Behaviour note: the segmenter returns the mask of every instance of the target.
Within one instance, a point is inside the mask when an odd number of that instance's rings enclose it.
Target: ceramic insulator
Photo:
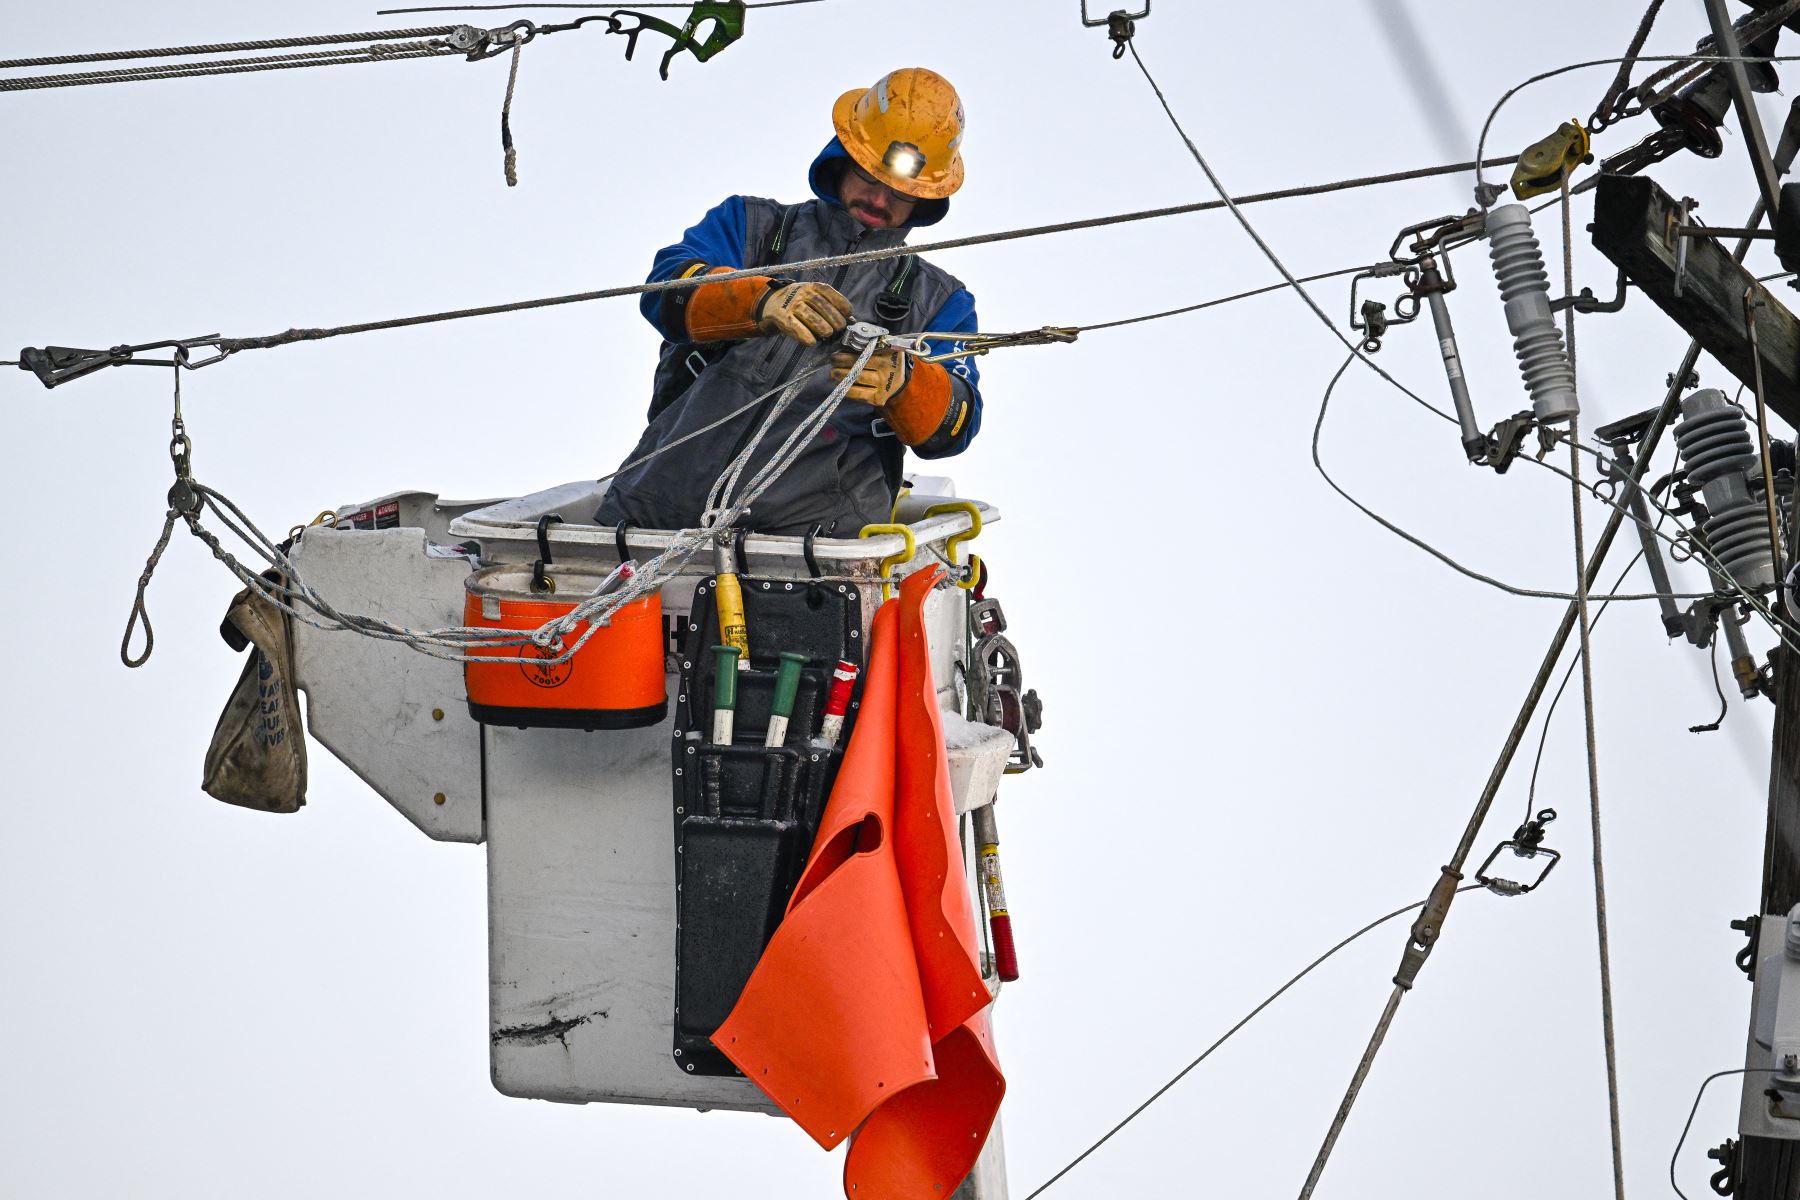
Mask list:
[[[1550,308],[1548,281],[1543,256],[1531,227],[1529,210],[1520,203],[1490,210],[1486,220],[1489,248],[1517,358],[1538,421],[1546,424],[1566,422],[1578,413],[1574,374]]]
[[[1690,480],[1701,485],[1709,515],[1702,525],[1702,533],[1713,554],[1739,585],[1749,590],[1773,584],[1774,569],[1765,504],[1752,488],[1752,481],[1761,481],[1760,460],[1743,411],[1730,403],[1718,389],[1702,389],[1681,400],[1682,419],[1673,433]]]

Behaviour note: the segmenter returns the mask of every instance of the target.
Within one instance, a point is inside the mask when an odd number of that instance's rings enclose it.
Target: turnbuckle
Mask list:
[[[1498,844],[1475,873],[1476,881],[1500,896],[1517,896],[1527,894],[1541,885],[1560,860],[1560,853],[1542,844],[1545,836],[1545,826],[1556,819],[1555,809],[1545,808],[1517,828],[1511,838]],[[1510,850],[1516,858],[1531,859],[1546,857],[1547,861],[1531,883],[1521,883],[1488,874],[1489,870],[1502,851]]]

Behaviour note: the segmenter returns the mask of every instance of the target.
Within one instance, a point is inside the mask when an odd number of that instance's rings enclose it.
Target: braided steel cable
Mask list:
[[[187,57],[212,54],[281,50],[301,47],[443,37],[456,31],[457,26],[440,26],[355,33],[348,33],[120,51],[111,51],[0,60],[0,70],[4,70],[169,57]]]
[[[324,66],[384,62],[457,55],[462,53],[441,40],[405,43],[379,43],[362,48],[308,52],[289,55],[210,60],[194,63],[166,63],[104,71],[0,79],[0,93],[179,78],[205,77]]]
[[[1340,180],[1236,197],[1000,231],[816,258],[783,264],[784,273],[796,275],[831,268],[1015,240],[1212,211],[1227,207],[1317,195],[1465,172],[1477,166],[1473,161]],[[251,337],[199,339],[202,344],[214,346],[225,355],[344,336],[682,289],[765,274],[765,268],[743,268],[690,278],[662,280],[555,296],[322,328],[294,328],[275,334]],[[1488,159],[1484,166],[1500,166],[1516,161],[1516,155]],[[1166,316],[1206,306],[1213,302],[1170,311]],[[1292,278],[1280,286],[1295,286]]]

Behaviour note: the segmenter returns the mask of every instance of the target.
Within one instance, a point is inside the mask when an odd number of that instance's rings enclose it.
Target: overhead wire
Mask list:
[[[1711,32],[1699,41],[1695,55],[1683,58],[1654,72],[1631,91],[1639,98],[1638,108],[1620,114],[1622,118],[1638,115],[1660,103],[1705,72],[1706,66],[1690,67],[1706,49],[1717,47],[1717,40]],[[1746,14],[1743,28],[1736,33],[1740,46],[1753,42],[1800,10],[1800,0],[1780,0],[1763,7],[1755,14]],[[1673,75],[1677,77],[1665,87],[1652,93],[1657,84]]]
[[[1138,52],[1135,41],[1128,41],[1126,45],[1134,61],[1174,129],[1221,199],[1213,204],[1225,207],[1234,217],[1259,250],[1277,269],[1287,283],[1326,327],[1350,352],[1383,377],[1399,386],[1388,373],[1340,330],[1252,225],[1239,209],[1242,201],[1233,198],[1179,121],[1162,90]],[[1412,396],[1418,403],[1425,404],[1418,396]]]
[[[1034,1200],[1078,1166],[1156,1102],[1250,1022],[1315,969],[1358,939],[1395,918],[1422,908],[1425,902],[1421,900],[1397,909],[1373,920],[1341,940],[1314,959],[1260,1002],[1103,1135],[1026,1196],[1024,1200]],[[1484,884],[1472,883],[1458,888],[1458,893],[1483,888]]]
[[[1383,528],[1425,552],[1460,574],[1514,596],[1525,598],[1554,599],[1569,602],[1577,599],[1576,593],[1521,587],[1471,568],[1423,538],[1407,530],[1363,503],[1344,489],[1323,465],[1320,452],[1321,432],[1331,399],[1338,383],[1355,357],[1345,359],[1330,379],[1323,394],[1313,432],[1311,446],[1313,465],[1321,477],[1339,496]],[[1622,601],[1705,598],[1713,593],[1649,593],[1615,594],[1610,599]],[[1627,519],[1636,520],[1628,512]]]
[[[1230,211],[1258,248],[1283,276],[1287,286],[1294,290],[1332,334],[1358,359],[1414,402],[1444,420],[1454,422],[1455,418],[1413,392],[1368,356],[1341,331],[1238,209],[1243,200],[1232,198],[1180,123],[1164,94],[1137,50],[1135,42],[1127,42],[1127,48],[1170,122],[1221,198],[1218,202]],[[1316,423],[1314,434],[1314,464],[1330,485],[1348,501],[1380,524],[1464,574],[1517,595],[1570,600],[1576,598],[1568,593],[1518,588],[1468,568],[1359,503],[1332,480],[1319,461],[1317,447],[1319,427]],[[1740,593],[1757,608],[1785,641],[1775,615],[1740,588]],[[1611,462],[1595,450],[1581,445],[1577,439],[1570,439],[1571,445],[1603,462]],[[1575,487],[1581,487],[1579,479],[1550,464],[1539,461],[1539,465],[1570,478]],[[1327,390],[1320,417],[1321,423],[1331,390],[1344,368],[1340,367]],[[1659,599],[1654,593],[1643,596],[1622,596],[1617,599]],[[1489,115],[1488,125],[1499,108],[1498,103]],[[1623,513],[1615,500],[1606,502]],[[1484,161],[1478,149],[1477,162]],[[1483,139],[1488,131],[1484,124]],[[1627,519],[1636,519],[1626,512]]]
[[[1204,212],[1241,205],[1304,197],[1466,172],[1477,164],[1463,162],[1274,190],[1242,196],[1109,215],[821,257],[782,264],[784,273],[792,275],[917,255]],[[747,267],[683,279],[667,279],[547,297],[321,328],[295,328],[271,335],[231,338],[206,337],[166,343],[216,347],[222,356],[297,343],[587,302],[693,288],[701,285],[761,275],[765,268]],[[1487,165],[1503,165],[1517,160],[1517,155],[1492,158]],[[1287,286],[1295,286],[1294,278],[1283,269]]]
[[[1185,306],[1140,315],[1068,327],[1080,333],[1085,333],[1121,327],[1190,313],[1253,297],[1287,289],[1291,284],[1284,281]],[[1300,277],[1299,282],[1303,283],[1327,280],[1370,270],[1371,266],[1359,265]]]
[[[1669,1174],[1670,1183],[1677,1196],[1684,1200],[1689,1200],[1676,1181],[1675,1169],[1682,1149],[1706,1089],[1713,1081],[1726,1076],[1756,1073],[1774,1073],[1774,1068],[1754,1068],[1746,1067],[1718,1071],[1706,1077],[1701,1084],[1670,1159]]]
[[[1718,670],[1719,644],[1723,639],[1722,635],[1716,635],[1712,640],[1709,657],[1711,678],[1721,707],[1719,715],[1712,722],[1690,726],[1689,733],[1699,733],[1716,731],[1721,727],[1729,712],[1729,705],[1723,689]],[[1721,620],[1730,619],[1727,615],[1721,614]]]
[[[1531,773],[1524,813],[1524,820],[1530,820],[1536,810],[1536,793],[1540,769],[1550,727],[1557,706],[1576,670],[1577,662],[1571,658],[1562,680],[1552,698],[1540,727],[1540,736]],[[1615,581],[1609,593],[1605,595],[1590,624],[1590,630],[1597,625],[1607,610],[1616,593],[1633,568],[1646,556],[1641,547],[1628,563]]]
[[[1606,1026],[1607,1055],[1609,1074],[1609,1103],[1613,1121],[1615,1192],[1623,1197],[1622,1167],[1617,1130],[1617,1098],[1616,1069],[1611,1034],[1610,979],[1606,977],[1603,873],[1599,857],[1600,837],[1597,803],[1597,786],[1591,711],[1589,717],[1590,805],[1595,843],[1596,910],[1598,927],[1602,941],[1603,975],[1603,1020]],[[1300,1194],[1302,1200],[1312,1195],[1327,1161],[1395,1014],[1400,1000],[1408,986],[1397,976],[1393,990]],[[1417,402],[1446,416],[1406,389],[1372,361],[1342,333],[1292,275],[1235,206],[1228,204],[1234,215],[1258,247],[1282,273],[1295,290],[1338,340],[1344,343],[1354,358],[1360,358]],[[1187,135],[1133,43],[1127,43],[1127,48],[1190,152],[1222,197],[1228,194],[1191,139]],[[1578,522],[1581,493],[1578,456],[1581,450],[1578,438],[1570,438],[1576,469],[1570,473]],[[1587,627],[1585,608],[1586,568],[1585,556],[1577,568],[1582,571],[1577,602],[1585,639]],[[1588,674],[1588,657],[1583,654],[1584,691],[1591,697],[1591,678]],[[1502,98],[1483,125],[1483,146],[1494,116],[1507,97]],[[1333,386],[1350,364],[1347,359],[1333,378]],[[1477,182],[1481,183],[1480,168],[1476,168]],[[1484,194],[1479,197],[1485,206],[1488,197]],[[1560,72],[1549,72],[1543,78]]]
[[[1624,62],[1623,57],[1609,57],[1572,63],[1536,74],[1509,88],[1495,103],[1483,124],[1477,143],[1477,162],[1479,162],[1494,120],[1500,111],[1516,94],[1533,85],[1575,71]],[[1659,61],[1666,62],[1690,61],[1706,64],[1733,62],[1748,63],[1766,63],[1800,61],[1800,56],[1786,55],[1740,55],[1736,56],[1702,55],[1677,56],[1661,55],[1657,56],[1639,56],[1636,61]],[[1489,202],[1485,199],[1492,185],[1488,185],[1481,173],[1484,168],[1477,165],[1474,169],[1477,200],[1485,210]]]

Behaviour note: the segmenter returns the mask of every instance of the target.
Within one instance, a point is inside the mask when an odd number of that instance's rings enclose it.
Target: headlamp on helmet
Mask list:
[[[908,142],[895,141],[890,143],[883,157],[883,166],[894,175],[906,179],[916,179],[925,165],[926,159],[916,146]]]

